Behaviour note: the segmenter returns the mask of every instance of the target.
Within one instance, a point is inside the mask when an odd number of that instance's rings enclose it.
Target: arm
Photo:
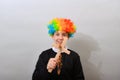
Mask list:
[[[55,59],[56,63],[57,64],[53,64],[56,65],[52,68],[49,68],[49,64],[50,65],[48,62],[47,69],[50,74],[53,70],[54,68],[55,70],[55,66],[56,67],[58,62],[56,61],[58,61],[61,54],[61,52],[57,52],[57,53],[54,59]]]
[[[41,52],[41,55],[40,55],[36,65],[36,67],[33,74],[32,79],[33,80],[48,80],[49,76],[49,74],[46,68],[46,64],[44,60],[43,61],[44,54],[43,56]]]
[[[75,59],[74,68],[74,80],[85,80],[83,71],[82,66],[80,59],[80,56],[77,55]]]

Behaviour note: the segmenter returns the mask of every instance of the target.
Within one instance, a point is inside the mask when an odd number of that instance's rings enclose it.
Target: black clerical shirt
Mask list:
[[[37,62],[36,67],[33,73],[32,80],[85,80],[84,77],[84,76],[81,63],[80,60],[80,56],[75,52],[69,49],[70,53],[69,55],[65,53],[61,53],[62,55],[62,67],[60,75],[57,74],[57,70],[56,68],[51,72],[53,73],[49,73],[47,69],[47,65],[48,61],[50,58],[54,58],[56,54],[55,50],[54,52],[52,48],[51,48],[47,50],[46,50],[41,53]]]

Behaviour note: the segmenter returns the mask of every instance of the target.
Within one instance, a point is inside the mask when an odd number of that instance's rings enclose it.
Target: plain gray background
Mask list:
[[[47,32],[47,25],[50,20],[56,17],[70,18],[76,25],[77,27],[77,31],[73,38],[70,39],[68,43],[68,47],[74,50],[80,54],[84,72],[86,80],[119,80],[120,78],[120,70],[117,68],[120,68],[120,13],[120,1],[118,0],[0,0],[0,80],[31,80],[32,74],[36,64],[36,62],[41,51],[45,50],[51,47],[52,41]]]

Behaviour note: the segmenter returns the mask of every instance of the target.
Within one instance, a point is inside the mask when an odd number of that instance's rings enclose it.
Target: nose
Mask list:
[[[63,35],[60,35],[59,38],[60,39],[62,40],[63,39]]]

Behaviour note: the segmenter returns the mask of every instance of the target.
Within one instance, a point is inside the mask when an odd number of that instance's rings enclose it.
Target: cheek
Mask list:
[[[57,37],[53,36],[52,38],[55,42],[57,39]]]

